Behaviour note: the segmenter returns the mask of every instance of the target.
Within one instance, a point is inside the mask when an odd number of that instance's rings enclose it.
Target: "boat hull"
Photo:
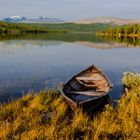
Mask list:
[[[108,79],[104,74],[103,72],[98,69],[95,65],[93,65],[91,66],[85,70],[80,72],[80,73],[71,78],[66,84],[61,87],[60,92],[61,94],[64,98],[68,104],[69,104],[73,111],[75,111],[80,107],[84,109],[82,110],[88,110],[91,108],[94,110],[96,108],[101,104],[112,88],[112,84],[111,83]],[[93,92],[91,92],[92,86],[93,83],[95,86],[96,82],[99,86],[103,83],[100,84],[97,80],[104,81],[102,82],[106,82],[107,86],[106,89],[105,90],[105,85],[102,89],[106,91],[103,92],[99,91],[95,91],[93,95]],[[83,84],[85,88],[86,86],[86,90],[82,91],[80,91],[84,88],[82,88]],[[89,86],[87,81],[89,81],[90,85]],[[80,83],[82,82],[84,81],[84,84]],[[79,79],[81,80],[80,82],[78,81]],[[96,72],[97,74],[93,74]],[[80,97],[79,99],[76,97]],[[100,95],[96,94],[99,93]],[[82,76],[82,77],[79,76],[83,75]],[[103,79],[103,80],[101,79],[102,77]],[[91,70],[91,75],[90,73]],[[86,77],[84,76],[87,75]],[[95,77],[93,76],[95,75]],[[79,78],[78,80],[77,79],[78,78]],[[88,91],[88,95],[87,93]],[[95,80],[92,80],[93,79]],[[97,87],[98,89],[98,86]],[[79,94],[81,95],[78,95]],[[84,99],[81,99],[82,98]]]

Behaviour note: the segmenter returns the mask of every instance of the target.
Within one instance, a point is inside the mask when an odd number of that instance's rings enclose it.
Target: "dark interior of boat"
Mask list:
[[[105,91],[98,90],[99,87],[95,86],[92,86],[93,84],[90,83],[89,85],[91,86],[86,86],[87,85],[87,81],[85,86],[84,82],[83,83],[82,85],[77,79],[73,79],[64,89],[64,91],[67,95],[68,96],[74,100],[78,102],[79,102],[90,99],[95,99],[99,97],[97,96],[100,96],[106,93]]]

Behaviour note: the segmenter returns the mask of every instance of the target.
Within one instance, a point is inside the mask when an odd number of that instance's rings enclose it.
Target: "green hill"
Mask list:
[[[14,23],[0,22],[0,34],[4,33],[9,34],[15,34],[32,33],[41,33],[58,32],[92,32],[101,31],[105,29],[110,26],[107,24],[86,24],[88,25],[80,24],[68,23],[52,24],[45,24],[47,23],[42,24],[24,23]]]

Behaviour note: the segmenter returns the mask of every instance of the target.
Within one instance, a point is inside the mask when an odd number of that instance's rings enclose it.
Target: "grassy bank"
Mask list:
[[[139,139],[140,133],[140,80],[139,76],[132,73],[126,73],[123,78],[123,84],[127,87],[126,92],[123,96],[118,102],[118,106],[114,109],[110,106],[108,104],[103,112],[96,115],[93,115],[93,119],[90,118],[79,109],[75,114],[71,112],[68,106],[58,92],[53,90],[43,91],[35,95],[31,93],[27,95],[22,97],[22,98],[5,105],[1,105],[0,110],[0,139],[24,139],[37,139],[41,140],[50,139],[50,140],[57,139],[61,140],[65,139],[69,140],[76,139],[81,139],[88,140],[92,139],[96,140],[105,139],[103,140],[112,139]]]

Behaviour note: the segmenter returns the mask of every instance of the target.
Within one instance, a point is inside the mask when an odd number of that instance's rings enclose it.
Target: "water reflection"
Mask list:
[[[117,44],[118,42],[119,45],[123,45],[125,47],[140,47],[140,38],[138,37],[133,36],[135,37],[128,37],[120,36],[122,37],[114,36],[97,36],[99,37],[110,43],[114,43]]]
[[[96,42],[101,42],[105,41],[105,40],[99,37],[98,37],[93,33],[50,33],[48,34],[20,34],[18,35],[14,34],[16,35],[1,34],[0,37],[0,41],[9,40],[50,40],[69,42],[83,41]]]
[[[121,80],[123,72],[128,71],[140,72],[140,61],[138,61],[140,58],[140,49],[133,46],[129,48],[127,44],[110,41],[99,37],[95,37],[95,35],[91,33],[77,34],[78,33],[72,34],[57,34],[29,35],[31,34],[19,36],[21,35],[6,36],[4,35],[0,36],[0,98],[0,102],[5,102],[12,98],[17,98],[21,96],[28,91],[36,91],[52,87],[57,87],[60,82],[62,81],[66,82],[68,80],[74,75],[91,64],[95,64],[107,75],[114,85],[113,89],[109,95],[112,103],[115,104],[115,101],[120,98],[123,92],[123,89]]]

